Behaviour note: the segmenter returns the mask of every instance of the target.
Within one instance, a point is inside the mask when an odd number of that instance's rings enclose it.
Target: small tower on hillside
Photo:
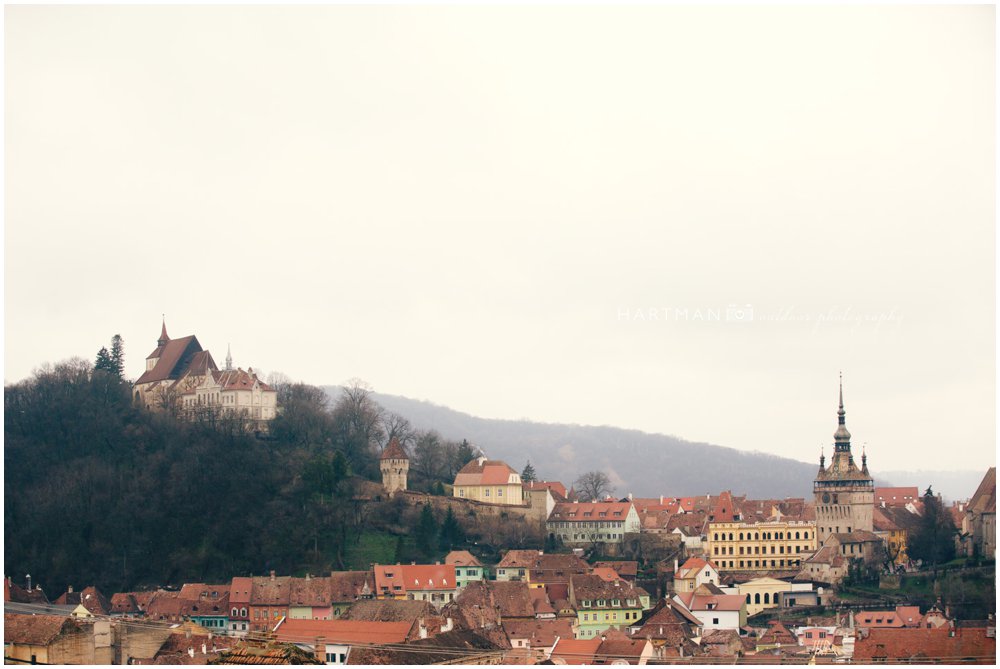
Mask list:
[[[383,485],[390,496],[399,491],[405,491],[407,487],[407,478],[409,466],[409,459],[399,441],[394,437],[380,454],[380,468],[383,480]]]

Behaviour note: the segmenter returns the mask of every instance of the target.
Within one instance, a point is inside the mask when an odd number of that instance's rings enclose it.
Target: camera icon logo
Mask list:
[[[749,304],[739,306],[730,304],[726,309],[726,322],[753,322],[753,307]]]

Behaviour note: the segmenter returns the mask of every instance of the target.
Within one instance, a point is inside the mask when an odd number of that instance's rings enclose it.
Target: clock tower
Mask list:
[[[835,433],[834,451],[829,467],[825,467],[825,457],[821,454],[819,470],[814,483],[814,497],[816,512],[817,546],[821,547],[831,534],[849,533],[858,530],[873,531],[874,485],[868,470],[866,453],[862,455],[862,465],[860,469],[856,465],[851,452],[850,435],[846,427],[842,385],[841,379],[837,429]]]

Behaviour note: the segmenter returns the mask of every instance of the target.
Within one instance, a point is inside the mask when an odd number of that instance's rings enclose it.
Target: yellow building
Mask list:
[[[503,461],[490,461],[482,456],[465,465],[456,476],[453,488],[453,496],[498,505],[525,505],[520,475]]]
[[[780,592],[791,592],[797,589],[811,591],[811,584],[794,584],[782,580],[766,577],[762,577],[736,585],[739,594],[745,598],[748,616],[752,616],[763,610],[778,607],[780,603]]]
[[[718,568],[719,572],[777,570],[798,568],[801,562],[801,554],[817,551],[816,522],[796,520],[769,520],[749,523],[736,521],[709,524],[706,546],[706,554]]]
[[[919,523],[920,516],[903,507],[874,507],[873,520],[875,534],[883,539],[890,556],[894,556],[894,560],[897,565],[905,565],[909,560],[907,553],[907,540],[908,532],[915,530]]]

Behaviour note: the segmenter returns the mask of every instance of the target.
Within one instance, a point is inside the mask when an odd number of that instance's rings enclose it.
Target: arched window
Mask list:
[[[712,536],[714,536],[714,541],[719,541],[719,537],[718,533],[716,533]]]
[[[800,533],[798,532],[795,533],[795,538],[796,540],[800,539]]]
[[[769,593],[765,592],[763,598],[763,603],[765,604],[769,604],[770,602],[770,597]]]
[[[730,532],[729,535],[729,541],[733,541],[734,540],[734,536],[733,533]]]
[[[238,615],[238,611],[237,608],[234,607],[232,610],[231,614],[234,618],[235,617]]]
[[[752,603],[751,600],[751,595],[748,593],[746,596],[746,603],[748,604]]]
[[[761,603],[760,594],[759,592],[754,594],[754,602],[755,604],[759,604]]]
[[[740,533],[739,534],[739,540],[742,541],[744,540],[744,536],[742,532]]]

